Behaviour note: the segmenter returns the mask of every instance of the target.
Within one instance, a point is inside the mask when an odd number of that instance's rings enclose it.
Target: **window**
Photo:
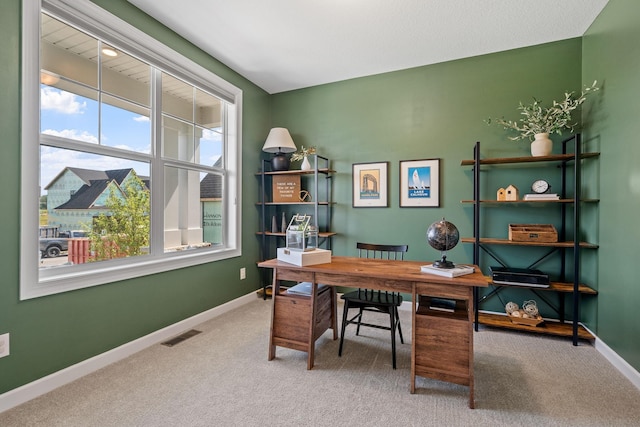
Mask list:
[[[23,2],[23,87],[21,299],[31,298],[217,260],[240,255],[240,213],[241,90],[86,0],[42,0],[41,9],[36,2]]]

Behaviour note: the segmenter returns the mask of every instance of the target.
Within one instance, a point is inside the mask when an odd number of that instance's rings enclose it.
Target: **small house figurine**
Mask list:
[[[497,201],[505,201],[506,199],[506,190],[503,188],[499,188],[497,191]]]
[[[518,188],[513,185],[509,185],[505,190],[505,200],[508,201],[516,201],[519,199]]]

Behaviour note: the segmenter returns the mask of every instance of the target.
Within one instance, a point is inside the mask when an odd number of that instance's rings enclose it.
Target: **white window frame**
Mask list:
[[[23,0],[22,69],[22,87],[21,126],[22,130],[21,155],[21,259],[20,300],[59,293],[240,256],[242,252],[241,169],[242,135],[242,90],[233,85],[127,23],[87,0]],[[150,255],[74,266],[60,269],[60,273],[41,275],[38,260],[40,140],[40,13],[47,11],[92,32],[94,36],[126,48],[140,58],[229,102],[225,119],[226,134],[224,151],[225,183],[224,187],[225,243],[222,247],[167,253],[152,250]],[[163,239],[163,215],[152,214],[152,239]],[[152,212],[163,212],[163,192],[152,193]],[[152,176],[152,192],[157,187],[162,192],[164,186],[153,184],[161,179],[161,173],[160,178]]]

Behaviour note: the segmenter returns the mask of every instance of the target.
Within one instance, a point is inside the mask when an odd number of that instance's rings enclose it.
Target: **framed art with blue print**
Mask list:
[[[400,207],[439,207],[439,165],[440,159],[424,159],[422,160],[412,160],[400,161]]]

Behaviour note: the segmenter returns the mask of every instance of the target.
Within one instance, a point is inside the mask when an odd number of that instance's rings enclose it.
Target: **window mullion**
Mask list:
[[[151,185],[151,243],[150,247],[152,256],[164,253],[164,177],[164,163],[162,159],[162,88],[161,71],[153,66],[151,76],[151,82],[150,86],[151,94],[151,110],[150,114],[152,122],[151,141],[152,150],[151,177],[151,181],[161,185]]]

